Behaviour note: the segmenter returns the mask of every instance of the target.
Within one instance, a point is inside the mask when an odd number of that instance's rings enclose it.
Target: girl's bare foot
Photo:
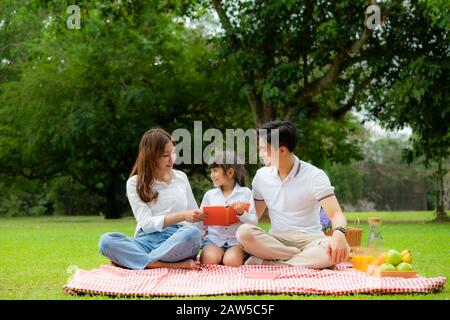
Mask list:
[[[157,261],[148,265],[147,266],[148,269],[161,268],[170,268],[185,269],[196,270],[200,270],[200,268],[195,262],[193,259],[187,259],[182,261],[176,262],[165,262]]]

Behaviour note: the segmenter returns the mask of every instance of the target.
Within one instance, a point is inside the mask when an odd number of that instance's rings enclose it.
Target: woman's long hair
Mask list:
[[[243,164],[239,163],[239,159],[234,152],[228,151],[220,152],[209,161],[208,166],[210,169],[219,167],[223,169],[225,176],[228,169],[233,169],[234,173],[234,182],[240,186],[246,186],[245,180],[245,176],[246,172],[245,168]]]
[[[146,131],[140,140],[138,155],[136,161],[130,174],[130,177],[137,174],[137,192],[143,202],[148,202],[157,201],[158,193],[153,187],[158,160],[164,153],[166,144],[171,143],[175,144],[170,135],[165,130],[158,128],[157,128]]]

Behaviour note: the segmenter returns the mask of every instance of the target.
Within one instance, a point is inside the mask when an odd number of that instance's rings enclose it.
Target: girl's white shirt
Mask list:
[[[227,206],[237,201],[248,202],[250,203],[250,209],[242,215],[238,217],[240,221],[228,226],[204,226],[202,222],[195,225],[202,230],[206,230],[208,233],[205,238],[220,247],[226,243],[230,246],[238,245],[236,238],[236,232],[239,226],[243,223],[258,224],[258,218],[255,210],[254,209],[254,204],[252,192],[249,188],[240,186],[241,185],[236,184],[231,194],[226,199],[220,187],[207,191],[203,198],[200,208],[201,210],[205,206]]]

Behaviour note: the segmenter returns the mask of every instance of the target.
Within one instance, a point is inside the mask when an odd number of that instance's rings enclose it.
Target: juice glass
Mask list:
[[[370,248],[354,247],[352,249],[352,262],[353,268],[363,272],[366,272],[368,267],[376,258],[376,251]]]

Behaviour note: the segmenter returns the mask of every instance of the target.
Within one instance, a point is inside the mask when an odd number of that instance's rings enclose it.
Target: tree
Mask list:
[[[294,119],[300,114],[309,118],[329,117],[337,120],[350,110],[361,91],[367,84],[367,79],[358,77],[364,68],[359,63],[364,60],[363,50],[364,45],[370,42],[371,31],[365,25],[365,8],[373,1],[344,1],[334,2],[312,1],[226,1],[214,0],[205,4],[212,7],[218,15],[224,33],[221,39],[222,49],[224,56],[237,62],[244,91],[257,125],[275,118]],[[354,93],[345,99],[348,92]],[[329,89],[333,92],[331,99]]]
[[[256,126],[275,118],[290,119],[296,124],[302,139],[298,150],[304,159],[311,160],[319,166],[327,162],[345,162],[359,157],[358,149],[359,141],[354,139],[356,127],[349,111],[353,109],[361,109],[373,100],[374,91],[390,88],[387,83],[375,81],[384,77],[387,69],[396,68],[396,62],[394,58],[386,59],[382,57],[403,52],[402,42],[391,35],[395,32],[401,33],[412,25],[424,31],[430,25],[420,26],[414,23],[414,16],[410,14],[410,5],[417,1],[384,1],[378,4],[381,8],[380,25],[373,29],[368,27],[366,9],[376,2],[364,0],[353,1],[284,0],[280,1],[202,0],[184,1],[184,13],[194,18],[205,15],[205,10],[212,10],[218,17],[221,29],[215,37],[220,45],[222,57],[236,65],[242,87],[241,92],[245,95]]]
[[[411,139],[412,148],[405,150],[405,157],[410,163],[415,159],[422,159],[427,168],[434,162],[438,165],[434,174],[438,187],[436,209],[436,220],[441,221],[446,219],[444,204],[445,191],[444,184],[444,179],[449,170],[446,166],[450,153],[450,133],[449,129],[450,119],[450,101],[449,97],[450,87],[450,65],[444,61],[438,61],[425,57],[421,57],[412,63],[402,73],[402,77],[388,94],[389,103],[385,105],[382,119],[388,128],[401,128],[407,125],[414,131]]]
[[[29,44],[39,31],[44,16],[44,12],[31,3],[27,2],[19,6],[11,1],[2,1],[0,4],[0,84],[17,78],[18,74],[18,70],[23,62],[27,60],[29,56]]]
[[[402,49],[390,53],[385,50],[384,60],[392,60],[396,62],[396,68],[390,68],[386,65],[382,66],[385,74],[377,80],[388,84],[388,89],[383,87],[377,88],[375,103],[370,105],[369,109],[373,116],[379,119],[386,128],[397,129],[409,126],[414,130],[411,138],[412,148],[405,150],[405,157],[410,163],[415,159],[421,159],[428,168],[434,161],[437,165],[437,169],[434,175],[436,179],[438,187],[436,211],[438,221],[446,220],[446,214],[444,206],[444,198],[445,194],[444,179],[448,171],[446,164],[449,157],[450,147],[450,102],[449,98],[450,86],[450,50],[448,45],[450,36],[450,26],[446,13],[450,12],[448,4],[440,9],[445,13],[436,17],[436,1],[412,1],[411,11],[412,19],[393,18],[393,25],[404,25],[399,31],[390,35],[388,42],[397,41]]]
[[[215,53],[195,31],[186,30],[184,26],[175,22],[172,15],[156,1],[137,1],[120,3],[80,1],[82,30],[68,30],[65,26],[67,15],[65,11],[69,2],[48,3],[44,1],[35,1],[36,5],[47,13],[47,24],[30,46],[30,58],[20,66],[18,79],[2,84],[0,100],[0,125],[4,130],[0,140],[0,173],[11,175],[23,175],[30,179],[50,180],[60,176],[68,176],[86,189],[107,199],[102,211],[106,218],[118,218],[127,206],[124,187],[136,156],[139,140],[143,133],[151,127],[160,126],[170,131],[180,126],[185,127],[191,124],[193,113],[210,125],[215,113],[220,114],[239,104],[234,95],[226,96],[228,90],[222,89],[223,95],[212,96],[210,84],[222,85],[233,91],[233,87],[215,65],[217,60]],[[243,112],[235,111],[230,118],[235,121],[243,119]],[[216,102],[216,110],[206,108]]]

